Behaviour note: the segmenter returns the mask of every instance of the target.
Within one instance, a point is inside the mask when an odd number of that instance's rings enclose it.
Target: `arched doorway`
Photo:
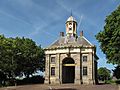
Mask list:
[[[62,62],[62,83],[74,83],[75,75],[75,63],[73,59],[71,58],[65,58]]]

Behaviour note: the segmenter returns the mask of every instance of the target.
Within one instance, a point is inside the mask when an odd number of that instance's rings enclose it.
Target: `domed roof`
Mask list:
[[[72,16],[70,16],[67,20],[66,22],[72,21],[77,22],[75,18]]]

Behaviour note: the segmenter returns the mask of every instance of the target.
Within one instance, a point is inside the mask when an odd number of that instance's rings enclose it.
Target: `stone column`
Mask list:
[[[92,76],[93,80],[93,84],[95,84],[96,80],[95,79],[95,71],[96,73],[95,69],[96,71],[95,67],[94,54],[93,52],[92,54],[92,65],[93,63],[92,68],[93,71]]]
[[[60,84],[62,84],[62,62],[60,62]]]
[[[60,84],[60,54],[58,54],[60,53],[56,54],[56,59],[55,72],[56,80],[56,84]]]
[[[89,54],[88,67],[88,72],[89,84],[94,84],[95,80],[94,79],[94,63],[93,56],[92,52],[90,53]]]
[[[64,57],[64,55],[63,57],[61,53],[60,56],[60,64],[59,62],[60,68],[60,84],[62,84],[62,61]]]
[[[75,84],[81,84],[80,75],[80,54],[77,54],[76,58],[75,67]]]
[[[46,55],[45,58],[45,82],[44,83],[46,84],[50,84],[50,72],[49,74],[50,70],[50,67],[49,69],[50,65],[50,55]]]
[[[80,49],[80,83],[83,84],[83,80],[82,67],[82,54]]]
[[[60,64],[59,62],[60,66],[60,82],[62,85],[62,60],[68,55],[64,54],[60,54]]]

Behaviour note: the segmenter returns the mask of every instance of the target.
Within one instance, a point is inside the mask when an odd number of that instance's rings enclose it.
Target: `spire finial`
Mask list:
[[[72,8],[71,10],[71,17],[72,15]]]

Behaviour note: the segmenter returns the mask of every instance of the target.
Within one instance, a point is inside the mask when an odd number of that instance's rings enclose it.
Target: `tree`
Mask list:
[[[0,86],[3,85],[4,87],[6,79],[7,78],[5,74],[3,73],[5,72],[0,71]]]
[[[0,67],[1,71],[5,73],[7,76],[7,77],[12,78],[13,78],[13,75],[16,68],[17,67],[16,64],[15,60],[13,60],[13,54],[12,49],[13,51],[12,43],[13,45],[13,40],[10,38],[5,38],[4,36],[0,36],[1,37],[0,40]]]
[[[44,52],[42,48],[36,45],[34,41],[31,40],[33,39],[23,38],[25,37],[21,38],[23,39],[17,38],[15,40],[16,45],[14,45],[18,48],[14,49],[20,52],[16,52],[21,54],[16,57],[17,59],[18,57],[17,62],[19,64],[17,70],[18,72],[19,70],[18,75],[19,73],[23,74],[28,77],[34,73],[38,70],[39,70],[43,71],[44,69]]]
[[[10,78],[9,79],[15,80],[15,77],[18,76],[24,75],[28,77],[39,70],[43,71],[44,69],[44,53],[43,49],[39,46],[37,46],[35,42],[31,39],[27,38],[22,37],[24,38],[15,37],[17,38],[7,38],[3,36],[5,35],[0,35],[0,71],[4,73],[4,75],[7,75],[5,76]],[[1,74],[2,76],[2,73]]]
[[[119,66],[115,67],[115,69],[113,71],[113,76],[114,76],[118,79],[120,79],[120,66]]]
[[[108,80],[110,77],[110,72],[111,74],[110,70],[105,67],[100,67],[98,70],[98,76],[99,80],[103,80],[101,81]]]
[[[108,58],[108,63],[116,64],[120,65],[120,6],[108,16],[107,17],[105,21],[105,23],[104,30],[99,32],[96,36],[96,38],[100,43],[100,47],[103,52],[106,56],[107,60]]]

